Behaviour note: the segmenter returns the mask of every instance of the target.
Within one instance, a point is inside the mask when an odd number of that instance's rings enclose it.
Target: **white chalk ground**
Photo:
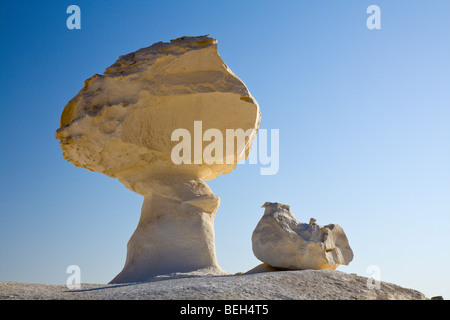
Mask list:
[[[57,285],[35,284],[12,282],[0,282],[0,299],[67,300],[112,300],[116,299],[127,300],[135,299],[158,300],[286,300],[290,299],[299,300],[366,300],[370,299],[419,300],[430,298],[415,290],[401,287],[392,283],[381,282],[379,289],[369,289],[367,285],[368,278],[339,271],[323,270],[303,270],[299,271],[285,271],[254,273],[250,274],[217,276],[192,274],[179,274],[161,277],[149,282],[122,284],[81,284],[81,290],[70,290],[64,285]]]

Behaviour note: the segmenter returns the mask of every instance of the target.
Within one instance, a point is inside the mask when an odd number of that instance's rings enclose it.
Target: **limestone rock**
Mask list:
[[[70,290],[64,285],[56,285],[0,281],[0,300],[135,300],[158,300],[152,306],[151,311],[156,312],[155,308],[160,300],[295,300],[428,300],[424,294],[416,290],[407,288],[388,282],[380,281],[380,288],[368,289],[367,284],[369,278],[356,275],[352,275],[336,270],[294,270],[290,271],[249,273],[233,276],[177,275],[166,277],[159,277],[152,281],[127,285],[81,283],[81,290]],[[269,307],[269,314],[264,316],[254,316],[253,319],[282,319],[287,313],[278,313],[284,308],[273,308]],[[181,309],[167,310],[167,304],[162,304],[161,309],[168,318],[171,312],[176,319]],[[288,303],[292,308],[292,314],[300,310],[297,303]],[[332,308],[325,312],[342,312],[342,309]],[[193,316],[185,319],[202,319],[207,317]],[[215,312],[212,319],[220,317],[220,313]],[[109,308],[113,313],[117,313],[118,308]],[[196,305],[205,305],[204,301],[199,301]],[[246,307],[244,301],[242,307]],[[104,308],[102,312],[108,309]]]
[[[61,116],[60,127],[55,134],[63,151],[63,157],[75,165],[116,178],[131,190],[144,196],[140,222],[128,245],[127,259],[123,272],[113,281],[118,282],[141,281],[163,272],[183,272],[201,269],[223,271],[218,267],[215,255],[213,221],[220,201],[204,182],[230,172],[239,161],[247,157],[260,123],[260,113],[258,105],[244,84],[228,67],[218,54],[217,41],[208,36],[178,38],[167,43],[160,42],[132,53],[122,56],[101,75],[97,74],[85,81],[84,87],[65,107]],[[245,132],[247,138],[237,142],[230,153],[224,140],[230,130]],[[173,161],[173,151],[182,141],[187,147],[182,152],[185,161],[181,163]],[[189,135],[190,141],[185,140],[172,134],[181,129]],[[224,142],[213,147],[215,152],[211,152],[211,145],[204,141]],[[215,135],[205,135],[210,128]],[[224,141],[216,141],[221,135]]]
[[[210,180],[233,169],[238,161],[244,159],[256,135],[260,120],[259,106],[244,84],[227,66],[218,53],[216,40],[208,36],[184,37],[166,43],[160,42],[121,57],[101,75],[97,74],[85,81],[84,87],[65,107],[61,117],[60,127],[55,136],[60,140],[64,158],[76,165],[117,178],[127,187],[145,196],[148,190],[140,182],[147,177],[164,170],[172,173],[176,172],[205,180]],[[202,121],[202,130],[218,129],[225,138],[227,129],[242,129],[251,131],[249,138],[244,145],[239,146],[233,162],[225,161],[226,152],[223,152],[223,164],[216,162],[209,164],[205,161],[195,164],[193,148],[191,164],[175,165],[171,159],[172,148],[179,142],[172,140],[171,136],[175,129],[184,128],[190,132],[194,141],[194,121]],[[203,143],[202,153],[207,145]]]
[[[147,281],[152,278],[162,274],[205,270],[205,274],[226,274],[217,263],[214,240],[214,223],[215,213],[220,203],[219,197],[215,196],[204,181],[190,177],[175,175],[171,176],[165,175],[155,176],[146,184],[153,190],[145,196],[138,225],[127,245],[127,255],[124,268],[110,283],[123,283]]]
[[[262,263],[244,273],[242,274],[253,274],[258,273],[271,272],[282,271],[282,269],[275,268],[271,266],[266,263]]]
[[[309,223],[301,223],[295,218],[288,205],[266,202],[263,206],[265,210],[264,214],[255,229],[252,236],[252,248],[255,255],[258,259],[275,268],[299,270],[306,269],[327,269],[334,270],[340,265],[347,265],[353,260],[353,253],[350,247],[346,236],[342,228],[336,224],[329,224],[325,226],[317,225],[315,219],[311,219]]]

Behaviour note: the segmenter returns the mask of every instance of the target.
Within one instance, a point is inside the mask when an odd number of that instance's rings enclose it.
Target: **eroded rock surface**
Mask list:
[[[282,269],[300,270],[307,269],[325,269],[334,270],[340,265],[347,265],[353,260],[353,252],[349,245],[348,240],[342,228],[336,224],[329,224],[325,226],[317,225],[315,219],[311,219],[309,223],[301,223],[295,218],[288,205],[267,202],[263,205],[265,211],[263,216],[257,225],[252,236],[252,248],[254,253],[257,258],[272,267]]]
[[[55,136],[60,140],[64,158],[76,165],[117,178],[128,188],[143,195],[147,194],[146,186],[141,183],[144,177],[149,177],[164,170],[171,173],[179,173],[206,180],[210,180],[235,168],[237,162],[245,158],[245,150],[250,148],[259,126],[260,114],[258,105],[244,84],[228,67],[218,54],[217,41],[209,36],[183,37],[167,43],[160,42],[121,57],[101,75],[97,74],[85,81],[84,87],[65,107],[61,117],[60,127]],[[171,160],[171,151],[178,141],[172,141],[171,136],[175,129],[184,128],[190,132],[194,142],[194,121],[202,121],[203,132],[211,128],[220,130],[224,138],[228,129],[236,129],[251,130],[251,134],[245,144],[236,150],[234,162],[225,161],[226,152],[222,163],[207,164],[205,160],[196,165],[193,151],[191,164],[175,165]],[[204,142],[203,149],[208,145]]]
[[[361,276],[348,274],[337,270],[298,270],[294,271],[264,272],[234,276],[213,276],[197,275],[175,276],[159,279],[155,281],[139,283],[132,285],[81,284],[81,290],[70,290],[64,285],[52,285],[6,282],[0,282],[0,299],[16,299],[51,300],[71,299],[104,300],[196,300],[341,300],[386,300],[426,300],[425,295],[419,291],[399,286],[393,283],[381,282],[379,289],[368,289],[367,284],[368,278]],[[274,315],[274,309],[269,314]]]
[[[75,165],[119,179],[127,188],[144,196],[140,222],[128,244],[126,264],[123,271],[115,278],[114,282],[142,281],[156,275],[171,272],[187,272],[199,269],[212,270],[219,274],[224,273],[217,264],[214,243],[214,216],[220,201],[204,182],[230,172],[236,165],[238,161],[246,158],[259,127],[260,113],[258,105],[244,84],[228,67],[218,54],[217,41],[208,36],[178,38],[167,43],[160,42],[153,45],[122,56],[101,75],[97,74],[85,81],[84,87],[65,107],[61,117],[60,126],[55,135],[59,139],[64,158]],[[179,128],[188,133],[190,140],[186,142],[190,149],[184,148],[181,153],[190,161],[173,162],[173,149],[187,136],[172,136]],[[225,140],[229,130],[234,132],[241,130],[247,134],[246,139],[236,142],[230,153],[224,141],[216,141],[220,135]],[[223,144],[211,147],[208,141]],[[214,135],[203,136],[209,129]]]

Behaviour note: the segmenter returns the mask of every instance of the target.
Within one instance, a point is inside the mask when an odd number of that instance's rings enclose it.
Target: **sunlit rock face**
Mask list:
[[[127,261],[123,270],[113,282],[142,281],[157,274],[200,269],[221,271],[215,258],[213,221],[220,201],[204,182],[234,169],[238,161],[246,158],[256,135],[260,121],[259,106],[244,84],[228,67],[219,55],[216,40],[208,36],[178,38],[167,43],[160,42],[121,57],[101,75],[97,74],[85,81],[84,87],[64,108],[61,118],[60,127],[55,134],[63,151],[63,157],[75,165],[116,178],[131,190],[144,196],[140,222],[128,245]],[[232,149],[227,149],[227,133],[240,130],[246,133],[246,138],[235,142]],[[175,153],[184,157],[182,162],[174,161],[174,150],[182,142],[189,147]],[[189,140],[184,136],[173,134],[181,129],[191,135]]]
[[[257,258],[272,267],[283,269],[292,269],[296,270],[309,269],[327,269],[334,270],[340,265],[347,265],[353,260],[353,252],[349,245],[346,235],[341,227],[336,224],[330,224],[323,226],[315,224],[316,219],[310,219],[310,223],[301,223],[295,218],[288,205],[267,202],[263,206],[265,210],[264,214],[254,230],[252,237],[252,248],[254,253]]]

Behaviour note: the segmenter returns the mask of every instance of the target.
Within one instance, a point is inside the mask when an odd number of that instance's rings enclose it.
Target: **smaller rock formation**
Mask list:
[[[334,270],[340,265],[347,265],[353,260],[353,253],[343,229],[338,224],[329,224],[325,226],[317,225],[314,218],[311,219],[309,224],[300,222],[295,218],[288,205],[266,202],[263,206],[265,210],[264,214],[255,229],[252,236],[252,248],[255,255],[258,259],[272,267],[280,269],[290,269],[294,270],[311,269],[325,269]]]

